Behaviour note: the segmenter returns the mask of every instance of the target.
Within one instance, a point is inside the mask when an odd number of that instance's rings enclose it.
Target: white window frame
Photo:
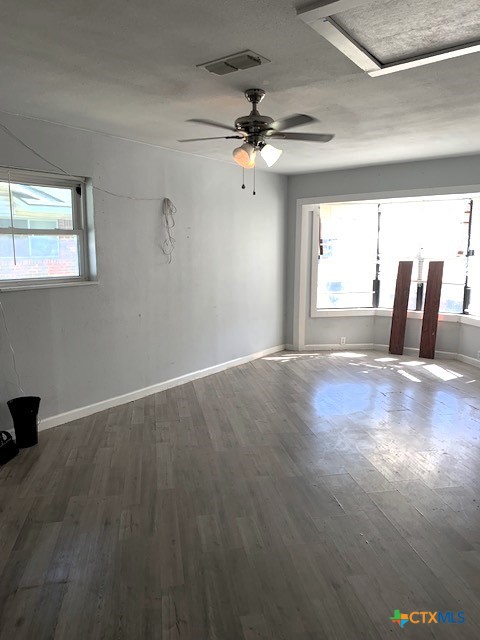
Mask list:
[[[95,247],[93,221],[93,198],[91,194],[92,185],[89,179],[76,176],[63,175],[6,168],[0,168],[0,181],[38,186],[43,186],[63,188],[70,188],[72,193],[72,223],[73,229],[37,229],[23,228],[12,226],[0,228],[0,235],[14,236],[44,236],[48,235],[61,236],[77,236],[78,245],[79,276],[75,276],[0,280],[0,290],[5,291],[15,289],[22,289],[39,288],[91,283],[96,281]]]

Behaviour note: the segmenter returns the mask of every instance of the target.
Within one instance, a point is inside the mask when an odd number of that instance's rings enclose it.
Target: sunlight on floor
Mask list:
[[[431,364],[429,365],[425,365],[424,369],[428,371],[434,375],[442,380],[447,381],[463,377],[463,375],[459,374],[435,364]]]
[[[397,372],[404,377],[414,382],[421,382],[421,380],[420,379],[405,371],[401,369],[400,368]]]
[[[363,358],[367,357],[366,354],[357,353],[353,352],[345,351],[341,351],[339,352],[335,352],[328,354],[332,357],[353,358]]]
[[[301,353],[296,353],[277,355],[267,356],[260,359],[270,361],[276,361],[285,362],[303,358],[318,358],[322,357],[320,352],[308,353],[303,352]]]
[[[424,371],[445,382],[463,378],[462,374],[440,365],[421,360],[406,360],[405,357],[385,356],[371,358],[372,362],[368,362],[371,356],[367,353],[362,353],[343,350],[331,352],[327,351],[281,353],[263,357],[262,360],[287,364],[299,359],[321,360],[325,358],[339,358],[351,360],[348,364],[354,367],[360,367],[361,374],[367,374],[373,370],[389,369],[398,373],[407,380],[417,383],[422,382],[422,379],[404,369],[411,368],[416,368],[417,373]],[[476,378],[462,381],[466,384],[475,383]]]

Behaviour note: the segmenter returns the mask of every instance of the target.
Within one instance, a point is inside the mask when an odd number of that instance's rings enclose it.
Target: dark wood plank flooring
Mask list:
[[[452,361],[422,361],[375,352],[356,353],[277,354],[39,434],[41,442],[0,469],[0,640],[152,639],[159,640],[284,640],[417,638],[480,639],[480,370]],[[394,611],[465,611],[466,624],[395,625],[389,620]]]

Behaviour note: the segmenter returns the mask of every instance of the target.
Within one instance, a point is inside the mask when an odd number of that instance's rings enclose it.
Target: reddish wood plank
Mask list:
[[[398,267],[396,286],[393,310],[389,349],[389,353],[403,355],[409,293],[410,287],[413,261],[400,261]]]
[[[429,267],[423,318],[419,354],[421,358],[435,358],[435,348],[440,300],[444,264],[443,261],[431,261]]]

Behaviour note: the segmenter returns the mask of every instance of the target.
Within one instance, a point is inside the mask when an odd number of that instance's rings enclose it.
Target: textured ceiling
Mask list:
[[[349,33],[360,44],[383,64],[419,55],[432,53],[439,50],[480,40],[480,7],[479,0],[462,0],[458,3],[447,0],[375,0],[374,2],[335,15],[335,22]]]
[[[295,112],[311,114],[322,122],[297,130],[336,133],[335,139],[327,145],[286,141],[277,143],[286,150],[274,170],[290,173],[480,152],[480,53],[378,78],[369,77],[297,17],[291,0],[118,0],[21,0],[2,0],[0,11],[0,110],[121,136],[230,162],[234,140],[181,144],[176,139],[219,134],[219,130],[184,122],[191,117],[208,118],[230,123],[249,110],[241,91],[250,87],[262,87],[268,92],[260,110],[275,118]],[[273,61],[265,66],[216,77],[195,65],[246,49],[255,51]],[[393,2],[402,16],[411,2]]]

